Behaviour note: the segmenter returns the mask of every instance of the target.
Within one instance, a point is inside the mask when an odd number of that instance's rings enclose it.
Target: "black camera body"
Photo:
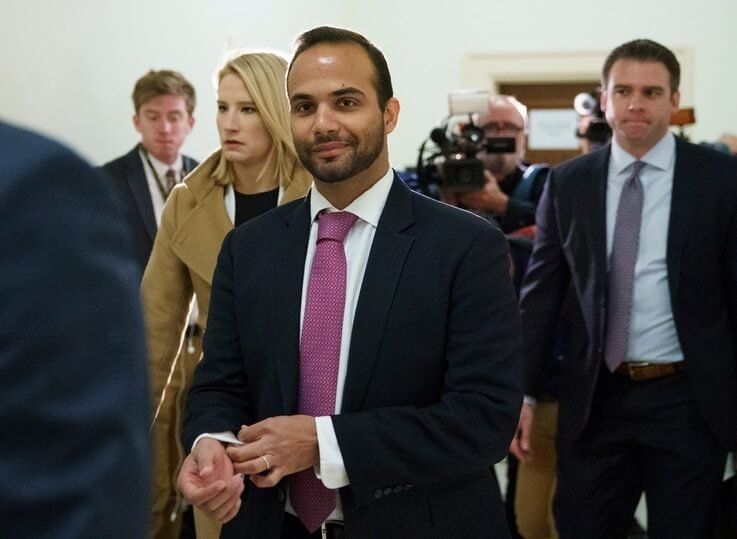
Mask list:
[[[574,100],[574,108],[580,116],[590,116],[591,118],[587,127],[583,132],[577,129],[576,136],[587,140],[594,146],[600,146],[608,143],[612,136],[612,132],[611,128],[607,122],[599,101],[600,97],[600,92],[596,90],[590,93],[581,93],[576,96]]]
[[[474,123],[473,115],[469,114],[467,122],[449,126],[452,115],[446,119],[443,125],[432,130],[429,139],[422,143],[418,158],[418,183],[422,192],[438,198],[440,188],[454,192],[464,192],[482,189],[485,185],[484,164],[477,156],[482,151],[489,153],[515,153],[517,144],[513,137],[496,137],[486,138],[483,129]],[[427,155],[426,146],[429,141],[434,145],[434,151]]]

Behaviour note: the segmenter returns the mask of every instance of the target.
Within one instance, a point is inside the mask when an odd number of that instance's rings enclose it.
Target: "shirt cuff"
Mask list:
[[[523,403],[530,406],[535,406],[537,402],[537,400],[533,397],[528,395],[524,395],[523,399]]]
[[[230,430],[225,432],[215,433],[205,433],[198,436],[193,443],[190,451],[193,451],[196,445],[201,439],[206,438],[214,439],[222,442],[229,443],[235,445],[244,445]]]
[[[337,489],[346,486],[350,484],[331,418],[330,416],[315,417],[316,428],[318,441],[319,460],[314,469],[316,475],[322,482],[325,487],[329,489]]]

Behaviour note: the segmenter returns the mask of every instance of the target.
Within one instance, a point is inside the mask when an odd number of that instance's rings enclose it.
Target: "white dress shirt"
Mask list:
[[[315,252],[318,229],[317,215],[321,211],[347,211],[359,217],[344,241],[347,267],[346,280],[346,293],[335,403],[335,413],[339,414],[341,410],[355,312],[365,271],[375,232],[393,182],[394,171],[390,167],[381,179],[343,210],[337,210],[319,191],[313,183],[310,198],[311,225],[304,268],[301,307],[301,319],[303,321],[308,284]],[[349,484],[349,480],[330,416],[315,417],[320,459],[315,468],[315,473],[327,488],[337,489]],[[203,437],[210,437],[229,443],[241,445],[240,441],[230,432],[225,433],[203,434],[196,439],[193,446]],[[327,520],[344,520],[340,498],[336,497],[337,505]],[[288,497],[286,511],[295,514]]]
[[[645,163],[640,174],[644,195],[638,254],[634,272],[633,295],[627,353],[627,360],[657,363],[671,362],[683,360],[683,355],[675,328],[669,291],[666,257],[675,161],[675,136],[669,132],[639,160]],[[613,139],[608,172],[606,201],[607,265],[611,254],[616,215],[623,184],[631,174],[636,158],[625,151]]]
[[[151,197],[157,228],[160,226],[165,200],[162,195],[153,172],[147,161],[146,156],[140,149],[139,154],[145,173]],[[173,169],[176,175],[176,182],[180,183],[182,179],[183,161],[180,153],[175,161],[171,166],[155,158],[152,154],[148,153],[148,158],[153,166],[163,187],[166,188],[166,173],[169,169]]]

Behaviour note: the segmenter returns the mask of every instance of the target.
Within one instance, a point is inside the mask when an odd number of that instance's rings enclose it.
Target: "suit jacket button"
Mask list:
[[[393,493],[397,494],[403,491],[403,487],[400,485],[393,487]]]
[[[377,499],[381,498],[383,496],[383,492],[382,489],[377,489],[374,493],[374,497]]]
[[[383,492],[384,495],[388,495],[392,494],[393,490],[391,487],[388,487],[384,489]]]
[[[278,498],[279,502],[283,502],[285,499],[285,495],[284,490],[280,489],[278,491]]]

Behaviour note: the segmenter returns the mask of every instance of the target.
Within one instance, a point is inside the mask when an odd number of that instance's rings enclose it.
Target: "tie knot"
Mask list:
[[[323,211],[318,216],[318,240],[327,239],[337,241],[342,243],[346,236],[357,220],[357,216],[349,212],[334,212],[330,213]]]
[[[166,193],[169,194],[176,184],[177,180],[176,172],[171,168],[166,171],[165,175],[166,181]]]
[[[644,161],[635,161],[633,164],[633,171],[631,175],[632,178],[639,176],[639,174],[642,170],[646,164]]]

